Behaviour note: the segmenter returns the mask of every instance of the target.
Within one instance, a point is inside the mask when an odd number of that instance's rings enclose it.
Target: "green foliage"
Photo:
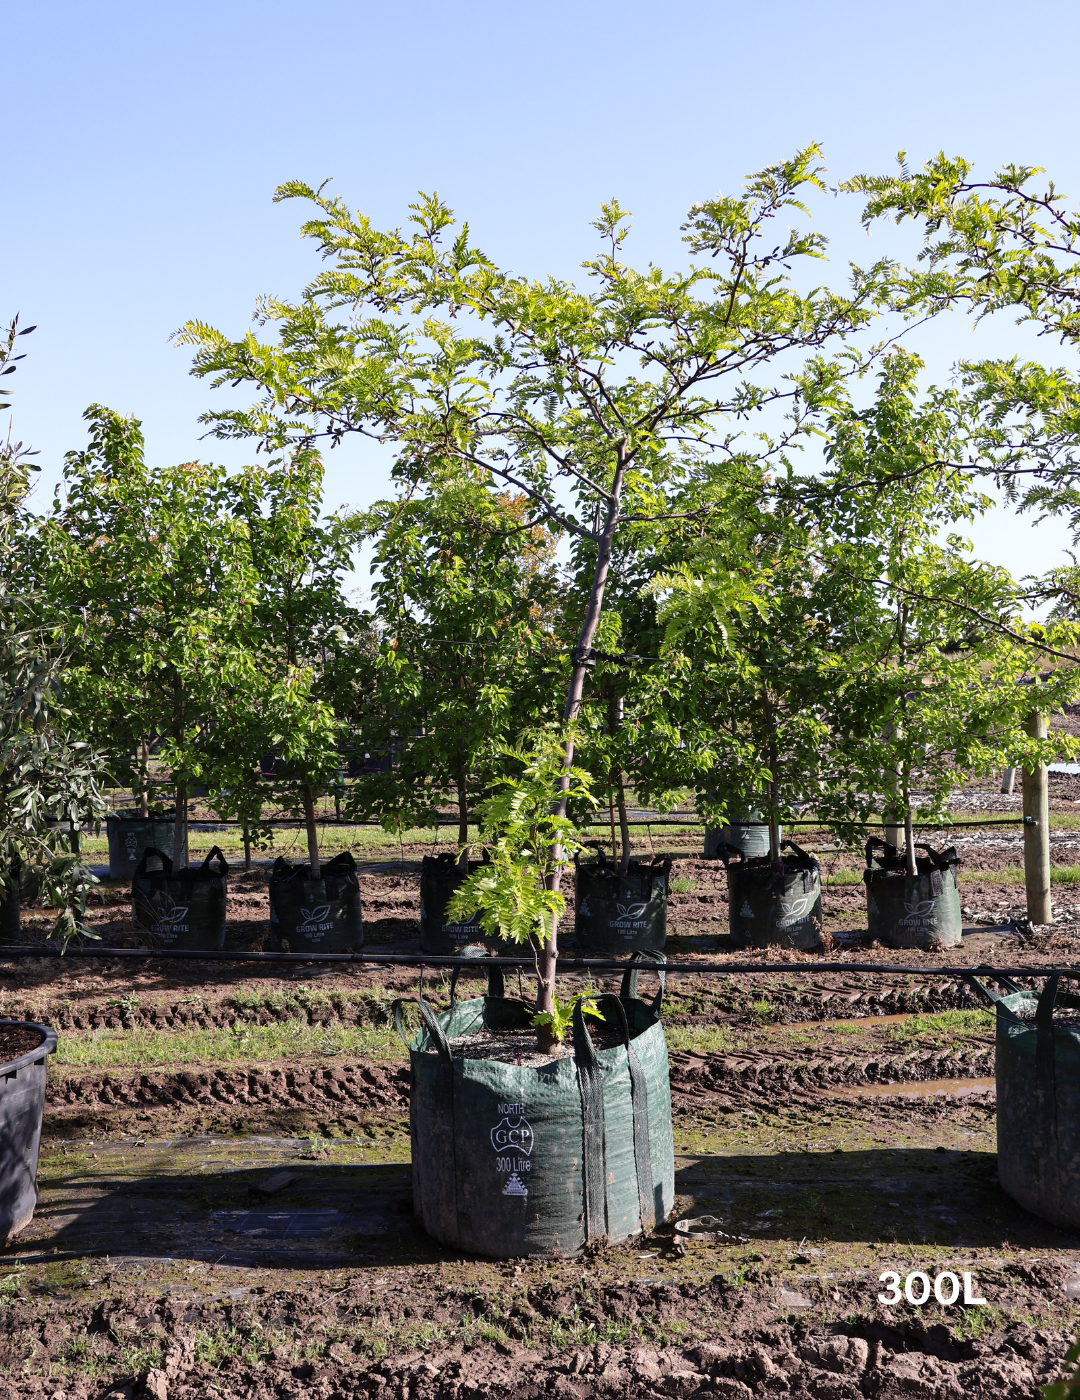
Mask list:
[[[594,998],[582,995],[574,996],[564,1002],[554,995],[552,999],[553,1003],[552,1009],[539,1012],[532,1018],[532,1025],[539,1027],[546,1027],[554,1041],[561,1043],[572,1026],[575,1007],[580,1004],[583,1014],[603,1020],[602,1014],[598,1011]]]
[[[71,833],[102,812],[101,757],[79,736],[69,708],[60,702],[58,680],[68,653],[85,629],[43,592],[33,577],[32,518],[25,509],[32,455],[9,437],[0,444],[0,901],[10,898],[20,885],[23,898],[41,896],[58,911],[54,933],[64,942],[86,930],[83,921],[88,891],[97,882],[82,862]],[[20,357],[12,354],[18,334],[16,317],[0,350],[4,376],[11,373]]]
[[[515,771],[496,780],[481,807],[481,844],[488,862],[462,883],[448,904],[448,919],[467,922],[476,914],[486,937],[531,945],[536,952],[550,939],[565,908],[565,898],[552,886],[555,872],[569,864],[574,853],[582,849],[574,822],[555,810],[564,775],[569,777],[569,799],[582,812],[593,806],[587,773],[574,767],[565,775],[563,737],[555,731],[537,731],[517,748],[505,747],[501,756]]]
[[[469,475],[444,481],[438,492],[396,502],[380,502],[357,522],[377,542],[372,566],[378,648],[371,688],[357,724],[367,749],[377,755],[394,753],[390,771],[363,776],[350,790],[349,813],[378,816],[389,830],[434,821],[449,800],[457,810],[460,845],[466,845],[470,804],[493,778],[500,745],[507,743],[544,708],[543,680],[555,657],[559,576],[552,558],[554,539],[546,529],[523,526],[528,504],[525,497],[493,496]]]

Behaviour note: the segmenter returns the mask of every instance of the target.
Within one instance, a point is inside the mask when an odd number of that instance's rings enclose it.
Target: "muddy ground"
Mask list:
[[[389,1021],[395,996],[448,1003],[448,979],[438,971],[364,966],[321,968],[67,958],[0,963],[2,1012],[46,1021],[60,1030],[60,1048],[50,1067],[36,1218],[0,1259],[0,1397],[377,1397],[605,1396],[1032,1397],[1056,1372],[1080,1321],[1080,1240],[1020,1210],[995,1177],[994,1022],[960,972],[980,960],[1029,967],[1079,962],[1080,884],[1067,881],[1080,856],[1080,824],[1054,829],[1056,923],[1049,930],[1026,930],[1016,828],[963,832],[964,945],[945,956],[866,947],[859,857],[820,840],[830,961],[905,964],[903,975],[816,971],[817,957],[790,954],[784,973],[678,974],[680,962],[754,962],[727,949],[724,871],[685,849],[673,868],[668,950],[673,966],[664,1011],[673,1089],[677,1197],[674,1215],[645,1240],[569,1260],[495,1262],[458,1256],[433,1243],[412,1220],[406,1058]],[[378,952],[417,950],[419,850],[403,850],[404,862],[373,861],[362,874],[366,943]],[[969,1274],[974,1303],[881,1304],[882,1273]],[[257,945],[266,932],[266,870],[230,880],[230,925]],[[136,944],[125,889],[103,885],[93,922],[109,943]],[[674,1219],[719,1216],[728,1239],[676,1243]],[[1080,801],[1080,780],[1055,782],[1055,814]],[[1015,799],[969,793],[973,815]],[[567,987],[616,987],[617,976],[565,980]],[[44,937],[44,913],[27,911],[36,936]],[[922,972],[948,963],[954,975]]]

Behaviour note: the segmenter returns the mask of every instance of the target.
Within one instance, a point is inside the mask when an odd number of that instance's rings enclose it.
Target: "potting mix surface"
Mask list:
[[[814,971],[822,955],[729,950],[724,867],[698,857],[700,834],[652,846],[673,853],[664,1026],[671,1060],[677,1195],[675,1214],[638,1242],[567,1259],[500,1262],[459,1256],[430,1240],[412,1218],[407,1055],[392,1026],[391,1002],[423,994],[437,1009],[449,1006],[449,974],[427,968],[287,966],[65,958],[0,962],[0,1012],[53,1025],[61,1038],[49,1068],[36,1217],[0,1262],[0,1397],[408,1396],[415,1397],[654,1396],[1031,1397],[1053,1376],[1080,1323],[1080,1237],[1030,1216],[1001,1191],[995,1171],[995,1016],[959,976]],[[797,838],[820,855],[828,960],[951,967],[1080,965],[1080,778],[1051,775],[1055,923],[1034,930],[1025,923],[1020,826],[926,834],[932,845],[958,845],[964,941],[946,953],[868,946],[861,855],[810,831]],[[419,861],[431,844],[368,855],[361,876],[366,945],[379,952],[418,951]],[[267,868],[229,878],[229,933],[257,945],[268,934]],[[137,946],[127,886],[104,882],[91,919],[106,944]],[[953,804],[961,821],[1016,813],[1020,798],[971,789]],[[677,974],[680,962],[786,963],[791,973]],[[566,974],[559,992],[618,991],[620,977]],[[45,939],[48,911],[23,913],[27,940]],[[481,971],[460,980],[458,997],[481,994]],[[521,990],[529,997],[531,958],[523,956]],[[643,971],[640,995],[652,997],[656,980]],[[676,1221],[719,1220],[680,1232]]]

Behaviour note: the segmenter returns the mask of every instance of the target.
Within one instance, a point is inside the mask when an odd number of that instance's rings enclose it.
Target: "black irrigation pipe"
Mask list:
[[[488,966],[532,969],[532,961],[513,956],[475,958],[458,956],[348,953],[326,954],[210,950],[138,949],[102,947],[64,950],[33,945],[4,947],[0,952],[0,962],[26,957],[76,957],[136,959],[154,958],[184,961],[241,962],[260,964],[295,964],[364,965],[423,968],[460,968],[482,974]],[[824,962],[813,964],[770,963],[664,963],[665,974],[708,973],[723,975],[750,973],[777,973],[801,975],[824,973],[856,973],[965,977],[977,972],[992,977],[1041,977],[1055,974],[1080,979],[1080,967],[1016,967],[994,968],[982,962],[967,966],[924,966],[844,962]],[[657,970],[657,965],[606,958],[559,958],[558,971],[623,972],[632,967],[643,973]]]
[[[1025,824],[1029,820],[1021,815],[1016,817],[994,818],[983,821],[937,822],[912,823],[916,830],[944,830]],[[628,826],[705,828],[709,823],[701,818],[657,817],[651,818],[628,819]],[[236,819],[207,818],[192,818],[189,822],[189,830],[196,831],[200,828],[243,826],[242,822]],[[322,826],[381,828],[380,822],[317,817],[316,824]],[[302,827],[301,818],[269,818],[259,822],[258,826],[271,826]],[[827,828],[828,822],[816,819],[798,819],[781,824],[787,827]],[[738,821],[734,824],[741,827],[768,827],[768,821]],[[594,830],[607,830],[609,824],[604,822],[582,823],[583,829]],[[867,828],[886,828],[899,823],[869,822],[857,825]],[[444,826],[457,826],[457,820],[448,818],[446,822],[435,824],[433,828],[437,831]],[[424,830],[429,828],[418,823],[415,830]]]

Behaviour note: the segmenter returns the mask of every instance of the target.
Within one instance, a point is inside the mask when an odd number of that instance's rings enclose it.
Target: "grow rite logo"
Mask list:
[[[155,933],[174,933],[187,931],[186,918],[190,906],[180,906],[174,903],[170,895],[165,894],[163,900],[161,896],[155,898],[157,918],[151,929]]]
[[[805,921],[813,902],[813,896],[804,896],[800,898],[788,901],[780,900],[781,917],[777,924],[780,929]]]
[[[332,906],[328,903],[309,910],[301,907],[302,922],[297,928],[297,933],[308,934],[327,931],[333,928],[333,922],[326,919]]]
[[[618,917],[609,922],[609,928],[622,931],[626,937],[630,937],[633,931],[645,928],[647,921],[641,917],[647,909],[647,902],[642,902],[626,905],[616,902]]]
[[[900,926],[905,927],[936,927],[938,922],[935,912],[936,899],[917,902],[904,902],[906,916],[900,920]]]

